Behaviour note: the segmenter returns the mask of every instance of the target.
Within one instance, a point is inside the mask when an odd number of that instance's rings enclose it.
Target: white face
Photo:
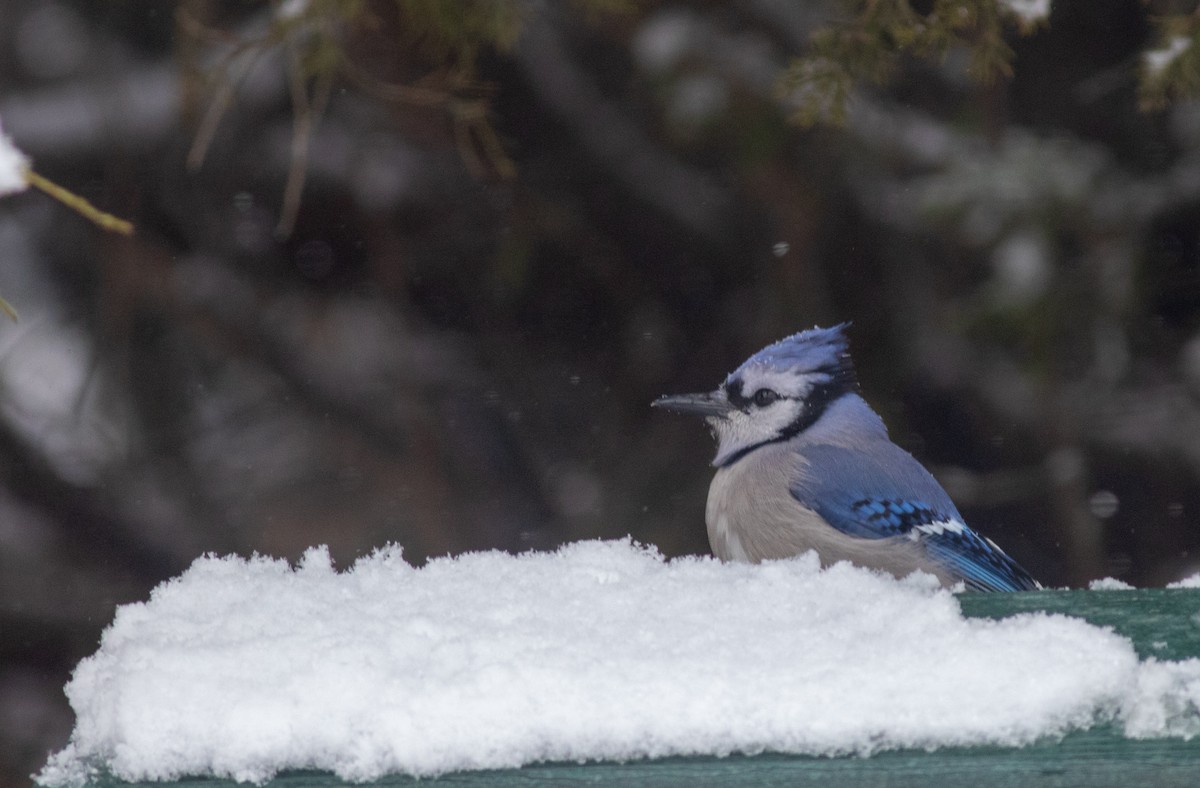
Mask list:
[[[713,464],[720,467],[742,451],[779,438],[805,414],[807,397],[815,384],[828,377],[821,373],[801,373],[763,368],[748,368],[729,378],[719,391],[730,403],[730,410],[724,416],[711,416],[706,419],[718,440],[718,449]]]

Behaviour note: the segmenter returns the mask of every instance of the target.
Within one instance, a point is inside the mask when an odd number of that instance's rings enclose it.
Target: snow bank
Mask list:
[[[78,719],[70,742],[37,777],[45,785],[71,785],[99,766],[128,781],[207,774],[261,782],[283,769],[323,769],[356,781],[398,772],[420,775],[532,763],[769,751],[831,755],[987,743],[1016,746],[1104,721],[1124,723],[1129,736],[1190,735],[1199,724],[1200,662],[1139,662],[1130,641],[1109,631],[1066,616],[1027,613],[997,622],[963,618],[957,600],[923,575],[899,581],[843,564],[822,572],[812,556],[759,566],[725,565],[706,558],[665,561],[654,551],[625,542],[586,542],[546,554],[473,554],[412,568],[394,547],[360,560],[348,571],[336,572],[325,549],[311,549],[294,569],[281,560],[204,557],[179,577],[156,588],[148,602],[120,607],[96,654],[82,661],[65,689]]]

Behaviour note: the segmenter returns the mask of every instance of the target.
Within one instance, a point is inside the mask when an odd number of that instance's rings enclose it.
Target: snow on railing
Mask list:
[[[985,744],[1016,746],[1109,722],[1129,737],[1185,735],[1198,729],[1195,692],[1200,685],[1200,661],[1140,659],[1129,638],[1074,617],[1031,612],[993,621],[964,617],[960,599],[921,574],[901,581],[843,564],[822,571],[813,555],[762,565],[723,564],[708,558],[663,559],[654,549],[620,541],[575,543],[552,553],[475,553],[410,567],[397,548],[384,549],[338,572],[325,548],[310,549],[296,566],[271,558],[205,557],[153,591],[148,602],[120,606],[96,653],[80,663],[66,689],[77,718],[71,741],[37,777],[46,786],[77,784],[99,769],[131,781],[207,774],[261,782],[286,769],[319,769],[356,781],[396,773],[424,775],[553,761],[623,760],[683,755],[773,752],[824,755]]]

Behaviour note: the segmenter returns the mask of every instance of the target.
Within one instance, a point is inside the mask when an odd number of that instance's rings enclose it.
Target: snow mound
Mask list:
[[[45,786],[76,785],[100,767],[127,781],[211,775],[258,782],[286,769],[324,769],[350,780],[369,780],[390,773],[422,775],[532,763],[760,752],[867,755],[884,749],[989,744],[1013,746],[1114,720],[1131,736],[1192,735],[1200,726],[1200,662],[1140,662],[1128,639],[1075,618],[1037,613],[993,621],[964,618],[956,598],[923,574],[900,581],[844,564],[822,571],[813,555],[753,567],[693,558],[665,561],[655,550],[620,541],[575,543],[552,553],[466,555],[412,568],[395,548],[383,549],[338,573],[324,548],[310,549],[295,568],[280,559],[207,556],[153,591],[148,602],[121,606],[95,654],[80,663],[65,690],[78,718],[69,744],[36,777]]]
[[[1115,578],[1110,577],[1106,577],[1101,579],[1096,579],[1089,582],[1088,589],[1092,591],[1113,591],[1134,590],[1135,587],[1125,582]]]
[[[1165,587],[1169,589],[1191,589],[1200,588],[1200,571],[1178,581],[1170,583]]]

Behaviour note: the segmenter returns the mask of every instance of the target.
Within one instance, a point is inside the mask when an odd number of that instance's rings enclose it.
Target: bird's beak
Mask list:
[[[719,389],[715,392],[664,396],[652,402],[650,406],[678,412],[696,414],[706,417],[724,417],[732,409],[723,391]]]

